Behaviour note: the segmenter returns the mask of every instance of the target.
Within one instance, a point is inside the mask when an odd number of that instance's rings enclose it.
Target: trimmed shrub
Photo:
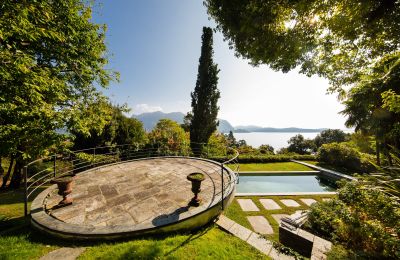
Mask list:
[[[240,154],[238,158],[238,162],[241,163],[262,163],[283,162],[289,162],[293,159],[294,160],[316,160],[315,156],[311,155],[263,155],[265,156],[259,155],[244,155]],[[216,156],[214,157],[210,157],[209,159],[221,162],[228,160],[232,157],[228,156]]]
[[[318,149],[317,158],[318,161],[334,166],[343,167],[349,170],[360,173],[366,173],[374,170],[373,165],[369,162],[370,158],[344,143],[331,143],[329,144],[324,144]]]

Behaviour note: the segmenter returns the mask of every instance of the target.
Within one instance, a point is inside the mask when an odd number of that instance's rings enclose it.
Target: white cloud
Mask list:
[[[162,111],[162,108],[159,106],[153,106],[146,104],[137,104],[134,109],[133,112],[134,114],[138,114],[150,112]]]

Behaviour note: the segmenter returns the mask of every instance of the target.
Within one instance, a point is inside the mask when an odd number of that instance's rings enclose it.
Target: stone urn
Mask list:
[[[195,172],[188,175],[187,178],[192,184],[192,189],[191,189],[194,194],[194,196],[189,203],[190,206],[193,206],[197,207],[200,205],[201,201],[201,200],[198,196],[201,190],[201,183],[205,178],[204,174]]]
[[[67,177],[63,177],[54,179],[52,182],[56,184],[57,184],[58,190],[58,194],[62,196],[63,196],[63,200],[59,202],[60,207],[61,206],[64,206],[72,204],[73,200],[70,196],[69,198],[68,196],[72,191],[73,179],[74,181],[73,177],[69,176]]]

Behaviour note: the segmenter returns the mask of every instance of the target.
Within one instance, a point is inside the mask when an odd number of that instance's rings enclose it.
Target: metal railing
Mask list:
[[[73,176],[89,169],[105,165],[116,164],[129,161],[148,158],[167,157],[191,157],[209,159],[219,162],[220,170],[216,170],[211,173],[220,175],[221,179],[221,191],[213,194],[212,202],[221,194],[221,209],[224,210],[224,200],[229,194],[224,194],[238,182],[238,169],[239,171],[238,157],[239,153],[233,148],[204,144],[197,144],[195,149],[188,144],[184,143],[180,144],[176,144],[158,145],[149,145],[142,147],[137,144],[132,144],[116,145],[91,148],[65,152],[43,157],[29,163],[23,167],[24,193],[24,212],[26,217],[29,214],[28,209],[28,201],[40,188],[52,182],[54,179],[66,176]],[[228,164],[232,167],[232,171],[227,170],[224,166]],[[228,181],[224,182],[224,176],[226,176]],[[220,155],[223,148],[226,152]]]

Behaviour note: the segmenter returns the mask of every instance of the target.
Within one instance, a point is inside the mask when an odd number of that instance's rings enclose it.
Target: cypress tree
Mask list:
[[[199,61],[198,74],[195,88],[191,95],[192,100],[191,104],[192,108],[190,126],[190,135],[191,147],[194,153],[198,153],[202,146],[198,143],[207,143],[211,135],[217,129],[218,123],[217,117],[219,109],[217,102],[220,97],[220,93],[217,87],[219,71],[217,65],[213,61],[213,33],[211,28],[207,27],[203,27],[201,54]]]

